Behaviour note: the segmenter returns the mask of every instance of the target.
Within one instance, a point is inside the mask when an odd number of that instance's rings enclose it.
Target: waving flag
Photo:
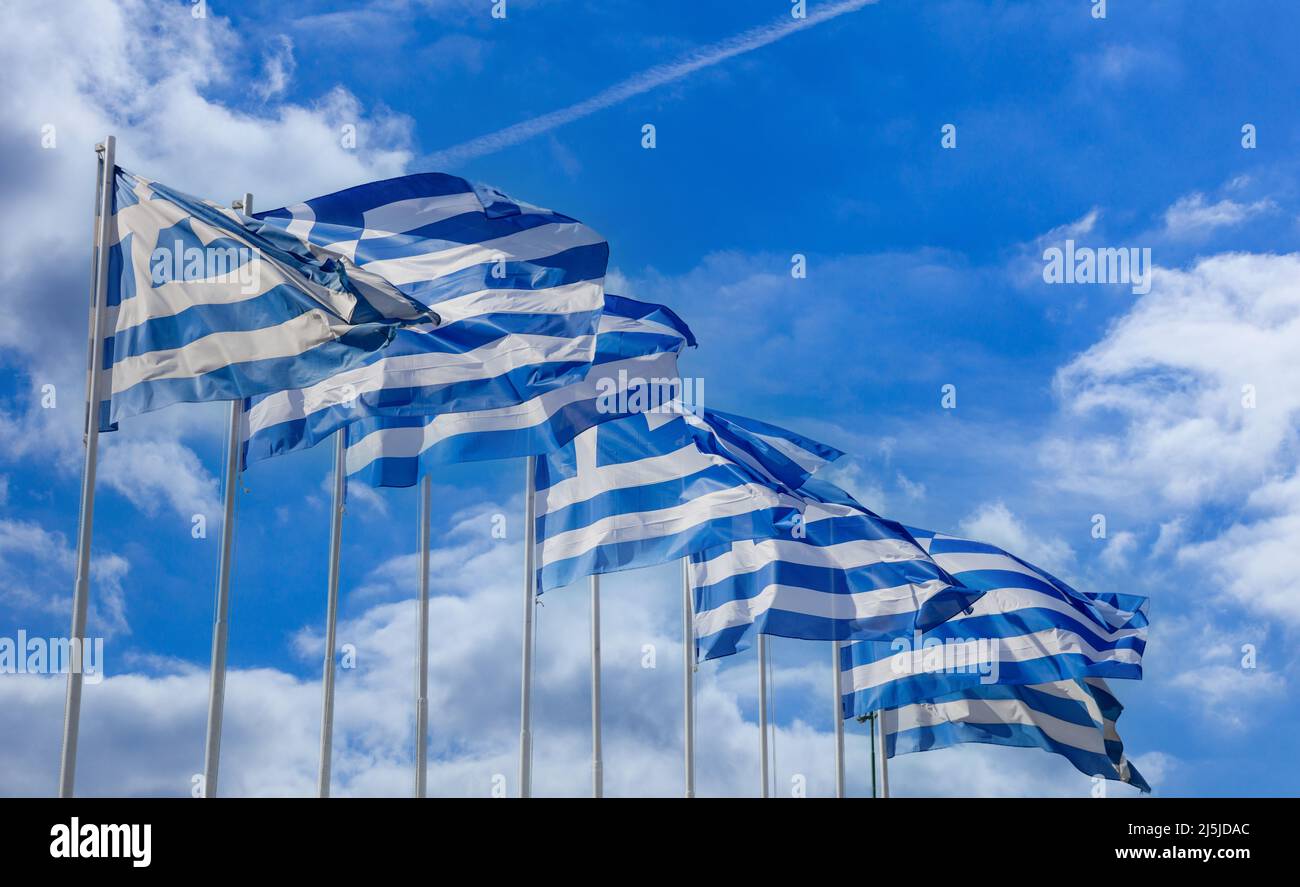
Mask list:
[[[685,346],[696,344],[690,329],[669,308],[605,293],[594,360],[583,381],[552,389],[520,404],[491,409],[409,416],[401,406],[396,416],[385,415],[383,406],[352,401],[351,406],[325,405],[310,414],[303,409],[304,400],[297,401],[298,414],[286,422],[270,420],[265,398],[244,414],[245,464],[308,446],[347,424],[347,472],[377,486],[408,486],[416,482],[422,466],[451,462],[517,457],[558,449],[583,430],[618,415],[616,397],[632,389],[660,400],[671,400],[680,388],[676,357]]]
[[[535,478],[537,501],[536,531],[540,589],[563,587],[581,576],[652,565],[741,539],[765,538],[793,532],[804,503],[757,466],[756,452],[727,433],[724,421],[692,413],[637,413],[595,426],[561,449],[538,460]],[[766,444],[799,456],[790,463],[816,464],[839,452],[769,425]]]
[[[368,417],[421,417],[514,407],[583,378],[594,356],[609,247],[598,234],[567,216],[514,201],[495,191],[446,175],[422,174],[365,185],[258,216],[267,224],[332,253],[339,253],[437,311],[441,325],[399,331],[391,345],[354,367],[303,390],[286,390],[245,403],[245,463],[313,445],[348,423]]]
[[[848,700],[845,718],[932,698],[965,688],[992,684],[1035,684],[1075,677],[1140,679],[1147,632],[1147,598],[1133,594],[1082,594],[1048,573],[992,545],[908,527],[910,533],[940,566],[966,587],[985,592],[980,599],[948,621],[920,635],[896,637],[892,642],[864,641],[843,647],[840,655]]]
[[[420,174],[365,185],[249,218],[120,171],[116,196],[109,305],[114,333],[104,350],[111,420],[178,402],[273,397],[265,412],[289,418],[316,411],[324,402],[381,402],[390,414],[488,408],[517,403],[582,377],[594,353],[608,249],[601,237],[571,218],[511,200],[498,192],[443,174]]]
[[[945,572],[898,523],[880,518],[834,486],[816,480],[804,483],[797,492],[805,503],[801,532],[789,537],[742,541],[691,556],[690,576],[694,594],[697,652],[701,659],[717,658],[747,649],[756,633],[814,640],[882,639],[932,628],[970,607],[984,592],[967,588]]]
[[[876,516],[839,488],[811,476],[840,452],[800,437],[798,446],[784,436],[791,433],[752,419],[709,410],[704,416],[732,457],[764,476],[774,488],[786,490],[805,503],[799,531],[777,538],[738,541],[691,555],[690,573],[694,597],[697,652],[703,660],[725,656],[747,648],[756,633],[817,640],[878,639],[939,624],[970,605],[982,593],[962,588],[936,565],[901,525]]]
[[[1147,793],[1152,790],[1126,756],[1115,725],[1122,708],[1101,678],[1064,680],[1034,685],[991,685],[971,687],[934,699],[884,711],[881,720],[889,757],[970,742],[1041,749],[1063,756],[1084,774],[1128,783]]]
[[[397,327],[419,323],[436,324],[439,316],[386,280],[361,270],[345,257],[320,251],[269,230],[251,218],[117,169],[108,244],[109,267],[103,373],[99,392],[101,429],[110,430],[119,419],[182,402],[237,399],[278,389],[304,386],[355,365],[390,342]]]

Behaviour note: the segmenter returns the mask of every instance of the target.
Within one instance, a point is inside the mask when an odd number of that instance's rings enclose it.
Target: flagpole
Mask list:
[[[877,755],[876,722],[875,713],[870,713],[867,717],[869,724],[869,728],[871,759],[872,797],[873,799],[878,797],[877,773]]]
[[[685,798],[695,798],[695,740],[694,683],[695,651],[693,617],[693,600],[691,583],[689,558],[683,558],[683,594],[684,694],[684,752],[685,774]]]
[[[600,635],[600,576],[593,573],[590,577],[591,662],[592,747],[592,756],[593,798],[603,797],[603,770],[601,724],[601,658]]]
[[[875,713],[878,724],[880,768],[880,789],[882,798],[890,798],[888,772],[888,756],[886,727],[883,717],[883,709]]]
[[[524,600],[521,679],[521,719],[519,768],[520,798],[531,798],[531,705],[535,595],[534,591],[535,505],[535,487],[534,476],[536,456],[529,456],[526,460],[524,552]]]
[[[837,640],[831,643],[833,663],[833,704],[835,739],[835,782],[837,799],[846,797],[845,784],[844,737],[844,727],[842,709],[842,681],[840,655],[841,642]]]
[[[221,737],[223,722],[228,643],[229,594],[236,498],[239,483],[241,435],[242,401],[236,400],[229,403],[224,480],[223,517],[219,553],[219,563],[211,647],[210,680],[204,760],[203,798],[217,797]],[[232,208],[241,210],[246,216],[253,213],[253,196],[246,192],[241,202],[236,202]]]
[[[758,637],[759,689],[759,719],[760,741],[760,758],[761,792],[760,797],[769,798],[768,740],[767,659],[767,636],[760,633]]]
[[[85,452],[80,505],[76,571],[70,635],[72,661],[67,680],[60,769],[59,795],[66,798],[73,795],[83,682],[82,670],[88,607],[89,582],[100,412],[99,391],[102,368],[108,266],[107,253],[112,213],[115,164],[115,136],[110,135],[97,147],[98,161],[96,215],[92,248],[92,281],[88,330],[89,346],[84,437]]]
[[[420,495],[419,540],[419,594],[417,624],[417,658],[416,662],[417,678],[415,754],[415,797],[423,799],[426,795],[427,762],[428,700],[429,563],[429,545],[432,491],[431,478],[426,474],[422,479]]]
[[[318,796],[325,799],[330,796],[334,702],[335,654],[341,538],[345,496],[346,427],[335,432],[335,451],[331,521],[330,554],[328,577],[327,617],[323,671],[323,690],[318,781]]]

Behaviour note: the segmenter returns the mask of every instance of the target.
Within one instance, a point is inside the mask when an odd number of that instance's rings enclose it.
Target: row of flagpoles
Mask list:
[[[695,796],[695,673],[697,660],[735,654],[751,632],[757,639],[760,796],[772,795],[769,634],[831,642],[833,673],[835,795],[845,796],[844,713],[871,722],[873,795],[888,796],[888,756],[969,741],[1038,747],[1066,756],[1080,771],[1149,788],[1127,762],[1113,725],[1122,708],[1102,678],[1140,679],[1147,599],[1126,593],[1083,594],[1000,548],[883,519],[813,473],[844,453],[768,423],[711,410],[666,410],[633,399],[628,373],[677,373],[676,357],[695,337],[672,309],[603,292],[609,244],[580,222],[449,175],[419,174],[378,182],[253,216],[251,193],[228,209],[116,168],[113,137],[100,144],[90,304],[84,470],[59,794],[74,791],[99,433],[123,418],[178,402],[231,400],[223,465],[223,512],[213,624],[203,795],[218,795],[237,490],[248,463],[334,438],[318,782],[318,796],[330,796],[342,533],[349,473],[366,472],[376,487],[419,484],[414,793],[427,793],[430,462],[526,456],[518,795],[533,795],[533,683],[538,599],[543,591],[588,579],[591,616],[592,794],[602,796],[600,573],[682,559],[684,795]],[[1011,673],[989,689],[975,684],[970,672],[913,680],[924,632],[927,647],[988,645]],[[232,282],[210,266],[179,282],[183,235],[205,252],[213,242],[242,244],[254,282]],[[881,650],[914,633],[918,646],[902,672]],[[174,248],[176,277],[159,282],[152,256]],[[621,406],[603,408],[601,388],[616,379]],[[121,250],[122,274],[109,279],[110,249]]]

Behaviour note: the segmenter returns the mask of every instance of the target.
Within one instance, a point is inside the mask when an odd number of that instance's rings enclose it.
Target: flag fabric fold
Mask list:
[[[667,307],[606,293],[593,363],[582,381],[551,390],[522,403],[489,410],[441,413],[429,416],[370,416],[347,425],[347,472],[375,486],[410,486],[433,465],[455,461],[471,461],[534,455],[562,448],[586,429],[621,416],[629,401],[668,405],[678,399],[683,384],[676,365],[679,353],[696,342],[688,326]]]
[[[398,330],[392,343],[355,366],[302,390],[287,390],[249,399],[244,406],[244,465],[313,445],[349,423],[369,417],[418,417],[510,408],[583,379],[595,355],[609,247],[599,235],[572,218],[508,198],[499,192],[442,174],[420,174],[364,185],[257,216],[266,225],[332,254],[338,254],[437,312],[441,324]]]
[[[112,430],[120,419],[183,402],[238,399],[260,393],[310,384],[363,361],[368,355],[386,346],[400,327],[417,324],[437,325],[438,314],[384,280],[360,271],[350,261],[271,234],[253,219],[211,202],[195,198],[118,168],[115,173],[107,255],[109,264],[103,370],[98,394],[101,430]]]
[[[742,539],[767,538],[794,532],[804,502],[760,467],[754,453],[742,442],[727,437],[723,421],[712,417],[712,411],[678,411],[670,406],[657,411],[634,413],[587,429],[566,446],[539,459],[535,473],[537,554],[539,589],[546,590],[571,583],[582,576],[653,565]],[[771,436],[811,465],[840,453],[770,425]]]
[[[1039,568],[993,545],[909,527],[910,533],[934,560],[961,584],[985,594],[968,609],[923,634],[896,637],[890,641],[860,641],[840,650],[848,717],[928,699],[964,688],[992,683],[1034,684],[1075,677],[1140,679],[1147,634],[1147,598],[1121,593],[1083,594]]]
[[[594,354],[609,247],[599,235],[569,217],[512,200],[493,190],[442,174],[420,174],[372,183],[249,217],[118,170],[110,245],[109,327],[105,350],[102,424],[178,402],[243,399],[264,413],[263,424],[290,423],[325,406],[380,403],[390,414],[490,408],[516,403],[582,378]],[[313,429],[304,422],[298,432],[309,437]]]
[[[997,684],[966,688],[934,699],[885,710],[880,718],[889,757],[972,742],[1024,748],[1038,748],[1062,756],[1086,775],[1125,782],[1147,793],[1152,789],[1126,756],[1115,725],[1122,708],[1101,678],[1086,678],[1025,685]]]
[[[804,503],[797,531],[778,537],[737,541],[691,555],[690,574],[694,597],[697,655],[703,659],[721,658],[749,647],[757,633],[814,640],[878,639],[937,625],[971,605],[983,593],[964,588],[938,566],[901,525],[872,513],[841,489],[812,475],[841,453],[803,437],[794,445],[786,431],[749,418],[708,410],[705,416],[728,452],[768,480],[774,488],[787,491]]]
[[[812,640],[878,640],[936,627],[973,605],[984,592],[965,587],[937,564],[897,522],[881,518],[832,485],[813,479],[797,491],[804,504],[800,532],[787,537],[738,541],[726,546],[692,555],[690,573],[694,597],[697,653],[701,659],[713,659],[748,649],[757,633]]]

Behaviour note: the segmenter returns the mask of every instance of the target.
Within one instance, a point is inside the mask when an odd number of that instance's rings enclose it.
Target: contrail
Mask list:
[[[427,163],[436,168],[447,168],[471,159],[493,153],[597,112],[699,70],[778,41],[789,35],[872,4],[879,0],[844,0],[810,12],[804,19],[791,19],[756,27],[714,44],[697,49],[673,62],[654,66],[606,89],[587,99],[569,106],[442,150],[430,156]]]

